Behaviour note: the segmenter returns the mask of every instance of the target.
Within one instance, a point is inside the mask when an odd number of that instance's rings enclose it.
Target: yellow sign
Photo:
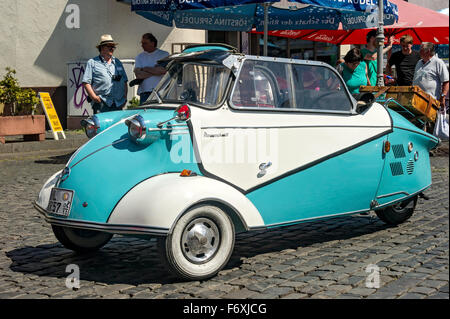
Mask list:
[[[41,102],[47,117],[52,130],[53,132],[63,131],[63,129],[58,116],[55,109],[49,93],[45,92],[41,92],[39,93],[41,100]]]
[[[56,140],[58,140],[58,136],[57,136],[56,132],[61,132],[65,140],[65,135],[63,129],[56,111],[52,101],[49,93],[47,92],[39,92],[40,100],[42,105],[49,124],[53,132],[53,134]]]

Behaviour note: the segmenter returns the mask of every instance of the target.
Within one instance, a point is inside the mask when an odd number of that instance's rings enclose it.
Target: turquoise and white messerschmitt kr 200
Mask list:
[[[213,276],[224,267],[232,254],[236,233],[290,225],[302,222],[374,211],[387,224],[401,224],[412,215],[420,194],[432,184],[429,151],[438,145],[438,139],[414,126],[403,117],[375,101],[374,96],[369,93],[355,99],[349,92],[338,73],[326,63],[290,59],[248,56],[220,46],[191,47],[162,60],[168,71],[146,103],[140,108],[94,115],[83,122],[89,140],[73,154],[62,171],[57,172],[46,181],[34,205],[50,224],[57,239],[67,248],[80,252],[96,250],[106,244],[114,234],[157,237],[159,250],[169,269],[181,278],[196,280]]]

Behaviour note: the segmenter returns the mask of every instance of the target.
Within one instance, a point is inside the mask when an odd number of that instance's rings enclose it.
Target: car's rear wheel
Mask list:
[[[404,201],[394,204],[396,205],[389,206],[383,209],[377,210],[375,211],[378,217],[383,221],[388,224],[392,225],[396,225],[400,224],[404,222],[410,218],[414,212],[417,202],[418,196],[414,196]]]
[[[98,250],[106,244],[113,236],[113,234],[102,232],[90,230],[80,229],[75,228],[52,225],[52,229],[55,236],[62,245],[67,248],[80,253],[84,253]]]
[[[199,280],[208,278],[213,276],[225,266],[231,256],[234,246],[234,239],[235,237],[234,226],[229,216],[223,211],[217,207],[208,205],[201,205],[193,208],[187,212],[178,220],[171,233],[166,238],[159,238],[158,243],[160,254],[163,259],[169,267],[169,270],[178,277],[190,280]]]

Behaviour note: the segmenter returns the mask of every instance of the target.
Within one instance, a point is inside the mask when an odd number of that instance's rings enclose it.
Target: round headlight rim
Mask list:
[[[147,127],[146,129],[144,118],[140,115],[136,115],[131,118],[125,121],[125,123],[128,127],[128,133],[131,139],[137,142],[141,141],[145,139],[146,135]],[[141,129],[141,134],[138,138],[130,132],[131,128],[131,125],[139,126]]]
[[[95,115],[94,115],[80,121],[82,122],[80,123],[84,130],[87,137],[90,139],[97,135],[100,127],[99,121],[97,116]],[[92,126],[94,130],[88,129],[88,125]],[[91,133],[89,132],[93,132],[93,134]]]

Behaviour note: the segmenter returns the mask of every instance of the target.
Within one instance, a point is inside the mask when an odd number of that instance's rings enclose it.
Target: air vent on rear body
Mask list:
[[[402,144],[397,144],[392,146],[393,153],[395,158],[403,158],[405,157],[405,153],[404,148]]]
[[[410,175],[413,173],[414,169],[414,162],[412,159],[408,161],[406,167],[407,174]]]
[[[390,166],[393,177],[394,176],[404,175],[403,170],[401,162],[392,162],[394,163],[390,163]]]

